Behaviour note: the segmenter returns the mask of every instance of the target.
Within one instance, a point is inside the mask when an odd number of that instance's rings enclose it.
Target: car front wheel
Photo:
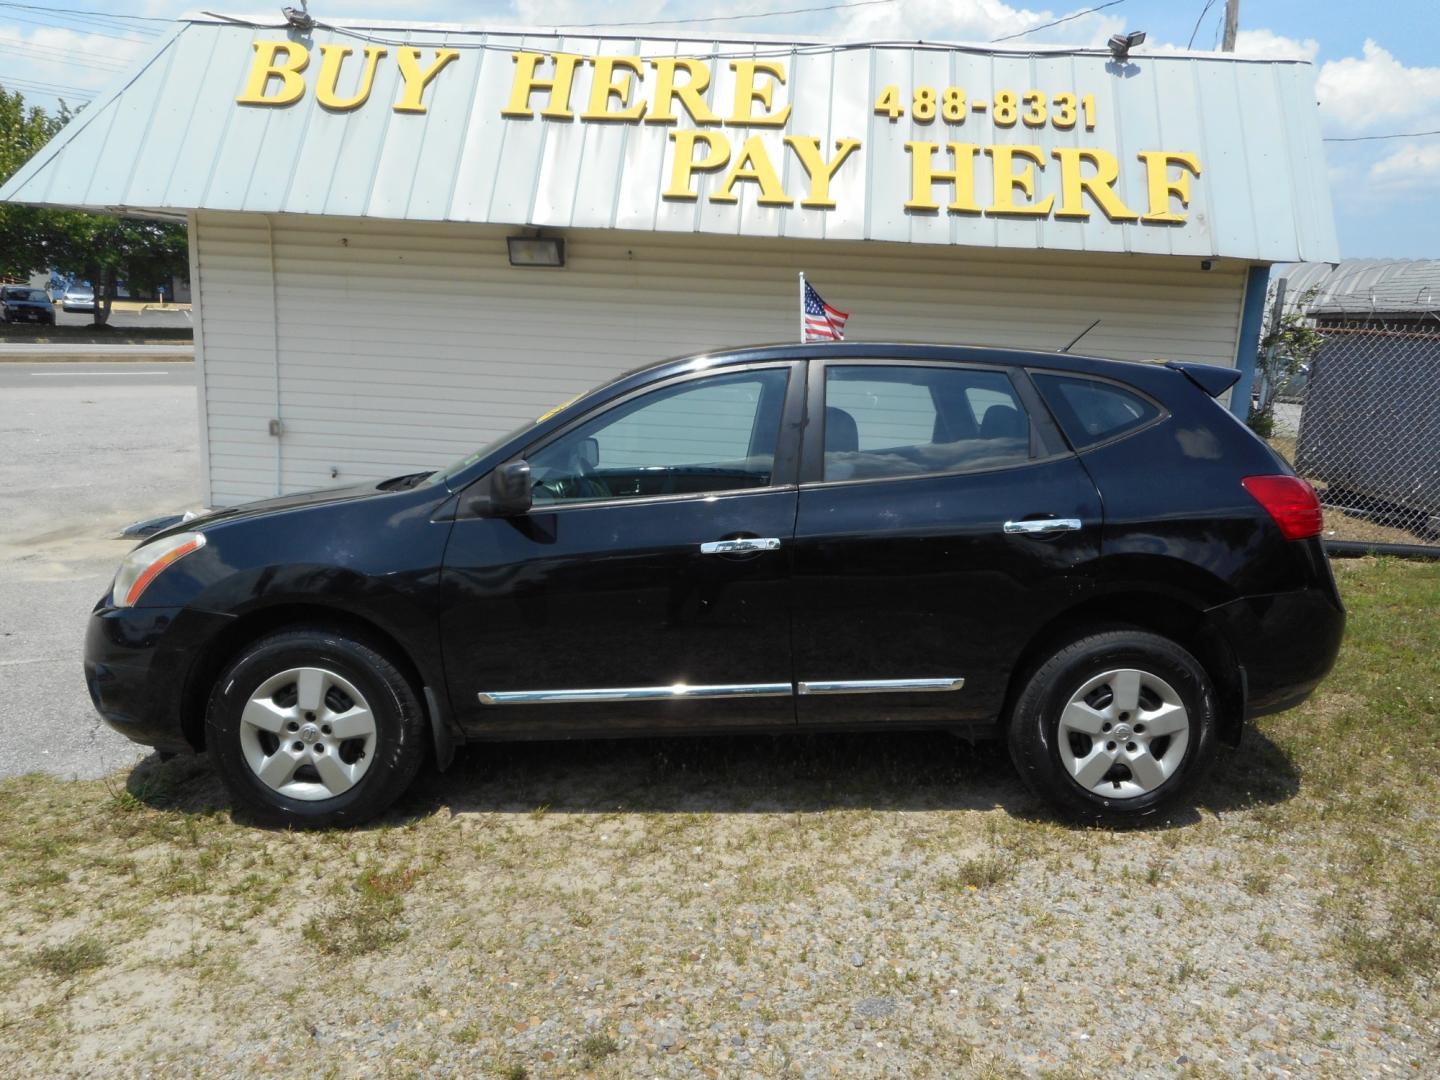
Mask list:
[[[1071,817],[1112,825],[1135,824],[1170,808],[1195,788],[1214,758],[1217,721],[1215,695],[1209,675],[1192,655],[1170,639],[1134,629],[1093,633],[1062,648],[1032,672],[1016,700],[1009,724],[1009,751],[1023,779],[1034,792]]]
[[[264,822],[300,828],[358,824],[384,811],[409,785],[424,759],[426,726],[423,709],[410,682],[383,651],[370,642],[321,628],[300,628],[269,635],[244,648],[221,675],[212,693],[207,719],[207,748],[236,804]]]

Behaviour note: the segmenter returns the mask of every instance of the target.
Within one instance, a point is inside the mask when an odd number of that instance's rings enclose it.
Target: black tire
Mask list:
[[[428,743],[426,717],[416,689],[378,645],[352,634],[308,625],[272,634],[247,645],[225,668],[212,690],[206,720],[207,750],[236,805],[263,823],[298,828],[320,828],[359,825],[384,811],[407,789],[423,763]],[[363,695],[374,721],[375,735],[370,764],[352,787],[338,795],[313,801],[290,797],[263,782],[246,760],[241,739],[241,717],[251,697],[267,679],[296,667],[321,667],[342,677]]]
[[[1067,816],[1089,823],[1117,826],[1134,825],[1156,818],[1186,799],[1214,762],[1217,736],[1217,706],[1212,682],[1202,665],[1187,651],[1167,638],[1130,628],[1097,631],[1068,643],[1032,670],[1016,700],[1008,724],[1008,743],[1013,762],[1029,789]],[[1173,771],[1156,788],[1130,798],[1108,798],[1080,784],[1062,761],[1060,719],[1072,697],[1095,676],[1120,668],[1136,669],[1161,678],[1178,694],[1187,712],[1189,741]]]

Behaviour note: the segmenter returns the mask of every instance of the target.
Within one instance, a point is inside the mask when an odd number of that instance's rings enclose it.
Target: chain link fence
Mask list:
[[[1319,327],[1324,340],[1310,364],[1281,386],[1260,386],[1261,401],[1273,397],[1275,424],[1269,442],[1317,489],[1325,508],[1325,540],[1371,545],[1377,550],[1400,545],[1440,548],[1440,322],[1383,324],[1359,322]]]

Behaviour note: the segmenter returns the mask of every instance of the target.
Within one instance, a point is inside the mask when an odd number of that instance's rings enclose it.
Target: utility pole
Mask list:
[[[1222,52],[1234,52],[1238,25],[1240,0],[1226,0],[1224,31],[1222,45]]]

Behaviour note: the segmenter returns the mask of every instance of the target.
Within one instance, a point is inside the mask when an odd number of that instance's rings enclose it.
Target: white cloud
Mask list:
[[[1318,53],[1320,45],[1315,39],[1294,39],[1263,28],[1252,30],[1242,30],[1237,34],[1235,55],[1274,60],[1295,59],[1313,61]],[[1135,51],[1141,54],[1161,55],[1181,53],[1210,52],[1206,44],[1198,44],[1188,48],[1180,44],[1165,42],[1148,42]]]
[[[1384,131],[1418,121],[1440,121],[1440,67],[1407,67],[1374,41],[1366,39],[1361,57],[1349,57],[1325,62],[1316,81],[1322,114],[1330,130],[1347,134],[1372,131]]]
[[[1379,191],[1396,194],[1424,191],[1431,194],[1440,190],[1440,141],[1426,144],[1415,143],[1401,146],[1370,167],[1369,176],[1372,185]]]
[[[1267,29],[1239,30],[1236,39],[1235,54],[1268,59],[1302,59],[1313,62],[1319,51],[1319,42],[1312,38],[1300,40],[1277,34]]]
[[[950,0],[906,0],[901,4],[849,9],[827,32],[827,36],[859,40],[923,39],[984,43],[1062,18],[1070,11],[1036,10],[1012,6],[997,0],[981,0],[958,4]],[[1017,40],[1016,44],[1102,45],[1110,35],[1124,28],[1124,19],[1096,14],[1089,14]]]

